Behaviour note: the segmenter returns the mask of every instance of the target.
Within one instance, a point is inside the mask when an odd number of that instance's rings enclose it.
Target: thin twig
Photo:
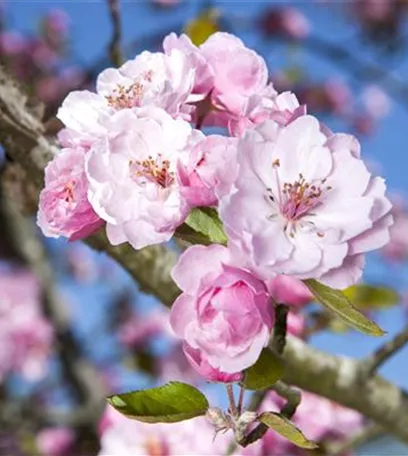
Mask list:
[[[378,348],[367,360],[363,362],[362,366],[362,370],[365,378],[373,375],[381,366],[401,349],[408,341],[408,325],[406,328],[396,335],[392,339],[388,341],[383,345]]]
[[[328,456],[340,456],[346,454],[357,447],[380,436],[384,431],[381,427],[374,423],[372,423],[360,430],[349,438],[341,442],[324,442],[320,445]]]
[[[297,389],[291,387],[279,380],[272,388],[277,394],[286,399],[286,403],[281,410],[281,414],[290,420],[295,413],[301,401],[301,392]]]
[[[272,346],[279,355],[283,354],[286,343],[287,323],[287,319],[289,308],[284,304],[276,304],[275,309],[275,320],[273,333]]]
[[[117,67],[121,66],[123,60],[123,56],[121,48],[122,32],[122,28],[120,12],[119,5],[119,0],[107,0],[108,3],[113,30],[112,36],[109,48],[110,52],[110,58],[113,65]]]

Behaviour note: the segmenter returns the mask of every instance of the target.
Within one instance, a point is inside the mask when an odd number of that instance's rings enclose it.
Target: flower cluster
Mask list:
[[[302,390],[302,400],[293,418],[293,422],[310,438],[317,442],[332,441],[342,441],[363,427],[363,417],[358,413],[353,410],[346,408],[314,394]],[[276,433],[267,433],[263,439],[241,451],[242,456],[257,456],[273,454],[278,456],[293,455],[302,455],[304,452]],[[265,400],[262,405],[262,410],[279,412],[284,402],[282,398],[273,392],[269,392]]]
[[[169,241],[195,207],[210,206],[217,209],[228,238],[228,245],[193,246],[183,253],[172,275],[183,292],[174,305],[170,318],[172,329],[184,342],[184,351],[193,367],[208,380],[229,382],[240,380],[243,371],[254,363],[268,342],[273,323],[273,301],[301,306],[313,298],[300,280],[314,279],[334,288],[342,289],[356,283],[362,275],[365,253],[387,244],[392,217],[383,179],[372,176],[362,160],[358,141],[350,135],[333,133],[300,105],[295,95],[289,92],[278,93],[268,79],[268,71],[264,59],[233,35],[217,32],[197,48],[186,35],[171,34],[164,39],[163,52],[144,52],[117,69],[107,69],[98,76],[96,92],[78,91],[70,94],[59,109],[58,116],[65,126],[59,137],[63,149],[46,169],[45,187],[41,194],[38,223],[47,236],[65,236],[72,240],[85,237],[106,223],[107,238],[114,245],[128,242],[136,249]],[[227,135],[205,134],[207,126],[223,128]],[[300,334],[302,324],[294,321],[293,331]]]
[[[206,455],[223,454],[228,447],[229,437],[220,435],[214,440],[214,429],[207,420],[201,417],[179,423],[167,424],[150,424],[129,420],[109,406],[101,420],[99,427],[101,438],[101,449],[98,456],[109,456],[115,454],[123,456],[150,455],[164,455],[175,456],[199,454]]]
[[[41,312],[39,300],[39,289],[36,279],[29,272],[10,270],[3,267],[0,271],[0,341],[2,348],[0,356],[0,382],[11,373],[17,373],[32,381],[38,380],[45,374],[48,358],[51,351],[52,337],[52,328],[50,324],[44,317]]]
[[[101,446],[100,456],[115,454],[123,456],[153,454],[179,455],[206,454],[225,454],[229,447],[231,436],[227,434],[219,433],[214,440],[214,428],[203,418],[199,418],[172,425],[169,433],[169,424],[148,424],[126,419],[112,408],[108,406],[100,422]],[[336,404],[326,399],[307,392],[302,392],[302,402],[298,408],[293,420],[308,436],[316,441],[323,441],[327,439],[340,441],[363,426],[362,416],[356,412]],[[305,453],[278,434],[270,432],[265,435],[263,439],[244,449],[240,448],[231,453],[237,456],[288,455],[299,455]],[[269,392],[262,406],[262,410],[278,411],[284,401],[274,393]]]

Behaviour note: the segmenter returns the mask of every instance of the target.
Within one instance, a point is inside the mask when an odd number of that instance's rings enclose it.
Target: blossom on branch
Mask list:
[[[184,220],[188,213],[189,205],[181,193],[177,170],[179,162],[187,163],[189,150],[204,136],[199,132],[192,129],[188,123],[180,119],[174,119],[161,108],[140,108],[131,110],[127,109],[119,112],[107,119],[105,125],[109,133],[95,143],[87,156],[86,171],[89,181],[89,199],[97,214],[107,222],[107,234],[111,244],[116,245],[127,241],[136,249],[168,241],[173,235],[175,230]]]
[[[355,283],[361,278],[364,261],[364,253],[381,247],[389,241],[389,227],[392,223],[391,204],[385,196],[385,185],[383,179],[371,175],[360,158],[358,142],[352,136],[333,134],[322,128],[319,122],[311,116],[302,116],[286,126],[281,126],[276,122],[269,120],[247,133],[238,143],[238,156],[239,172],[235,183],[236,191],[221,200],[220,214],[223,221],[233,250],[245,265],[265,279],[273,278],[277,274],[286,274],[301,279],[315,278],[332,287],[342,289]]]
[[[52,237],[65,236],[72,241],[86,237],[101,227],[104,222],[96,213],[89,202],[87,197],[88,187],[88,181],[84,170],[85,151],[79,148],[73,149],[63,149],[47,166],[45,170],[45,186],[40,195],[39,209],[37,217],[37,223],[45,236]]]
[[[171,311],[170,322],[173,330],[184,342],[184,351],[192,366],[208,380],[226,382],[236,381],[240,379],[242,371],[255,363],[263,349],[268,343],[273,320],[272,314],[273,309],[264,283],[245,270],[230,266],[231,260],[228,249],[219,245],[190,247],[180,258],[172,273],[173,278],[184,293],[176,299]]]

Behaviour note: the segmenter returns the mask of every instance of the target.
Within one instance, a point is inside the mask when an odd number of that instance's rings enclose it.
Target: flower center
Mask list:
[[[270,188],[266,189],[266,197],[269,202],[276,211],[268,218],[273,219],[279,214],[286,220],[285,226],[285,230],[288,231],[290,236],[294,237],[296,230],[296,226],[305,215],[314,215],[310,212],[320,204],[327,193],[332,187],[326,185],[326,179],[311,183],[307,181],[301,173],[296,181],[292,183],[286,182],[281,185],[277,171],[279,165],[279,161],[275,161],[273,165],[275,170],[278,188],[278,194],[275,196]],[[305,222],[315,230],[317,229],[312,221]],[[317,231],[317,235],[321,237],[325,234]]]
[[[284,183],[281,194],[280,210],[282,215],[289,221],[296,221],[320,203],[324,191],[320,185],[312,185],[305,180],[302,174],[299,174],[299,179],[293,183]]]
[[[70,181],[64,186],[63,195],[63,199],[70,205],[72,205],[75,201],[75,196],[74,192],[75,186],[75,181]]]
[[[169,455],[166,443],[161,441],[161,440],[152,436],[150,436],[145,443],[145,447],[146,453],[149,456],[166,456],[168,453]]]
[[[109,106],[118,110],[123,109],[137,107],[141,105],[143,96],[146,90],[146,84],[152,83],[154,72],[150,70],[143,73],[133,84],[126,86],[119,84],[117,86],[112,92],[112,94],[105,97]]]
[[[170,160],[162,160],[162,155],[158,153],[158,157],[154,160],[151,155],[147,159],[140,161],[131,161],[130,164],[132,173],[138,180],[141,178],[147,181],[156,183],[163,188],[168,188],[175,182],[174,173],[170,169]]]

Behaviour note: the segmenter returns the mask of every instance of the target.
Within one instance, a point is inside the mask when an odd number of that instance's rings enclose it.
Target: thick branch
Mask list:
[[[364,384],[360,380],[359,375],[361,363],[353,359],[333,356],[315,349],[298,339],[288,336],[285,349],[286,370],[284,380],[288,383],[323,396],[356,410],[375,421],[391,434],[408,443],[408,398],[406,392],[377,375]],[[9,86],[14,86],[0,68],[0,141],[5,147],[9,156],[23,165],[37,181],[41,179],[44,166],[44,157],[51,157],[55,148],[41,133],[41,126],[27,108],[24,97],[13,89],[14,96],[9,96]],[[128,247],[115,248],[110,246],[101,234],[90,240],[91,245],[107,252],[120,262],[137,281],[141,281],[144,290],[157,296],[165,305],[171,305],[178,292],[177,288],[170,278],[169,272],[175,261],[175,256],[170,252],[165,253],[164,247],[146,249],[138,252],[130,251]]]
[[[357,411],[374,421],[388,432],[393,435],[408,443],[408,396],[406,392],[377,374],[365,382],[361,382],[361,362],[350,358],[331,355],[311,347],[299,339],[288,336],[284,357],[286,363],[284,379],[287,383],[295,385],[303,389],[325,397]]]

